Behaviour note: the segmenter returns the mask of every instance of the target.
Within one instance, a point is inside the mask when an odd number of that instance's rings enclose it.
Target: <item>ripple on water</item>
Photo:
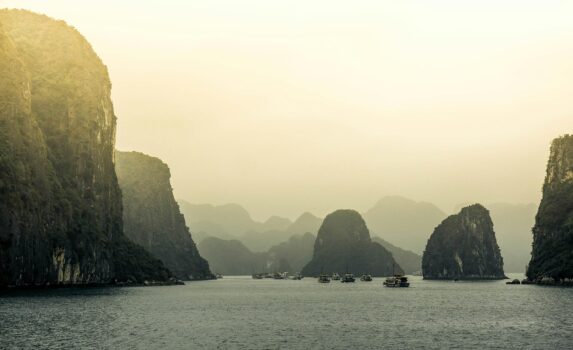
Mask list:
[[[573,347],[573,322],[568,312],[573,306],[573,289],[553,288],[534,286],[507,286],[504,281],[470,282],[424,281],[416,277],[412,278],[412,287],[408,289],[388,289],[382,287],[380,278],[368,283],[344,284],[340,283],[320,284],[309,278],[299,281],[261,280],[227,277],[221,280],[192,283],[178,287],[75,289],[10,293],[0,297],[0,348],[80,348],[187,349],[191,348],[236,349],[369,349],[390,348],[427,349],[459,348],[470,349],[496,348],[501,349],[564,349]]]

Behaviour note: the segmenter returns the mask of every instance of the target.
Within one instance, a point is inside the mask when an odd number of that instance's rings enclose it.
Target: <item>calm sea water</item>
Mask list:
[[[381,278],[370,282],[318,284],[315,279],[307,278],[301,281],[253,280],[247,277],[227,277],[221,280],[189,283],[185,286],[81,289],[18,292],[0,296],[0,348],[138,349],[377,349],[382,348],[405,349],[440,349],[447,348],[480,349],[573,349],[573,289],[524,285],[505,285],[505,281],[481,282],[450,282],[424,281],[418,277],[411,278],[412,288],[400,289],[383,288]]]

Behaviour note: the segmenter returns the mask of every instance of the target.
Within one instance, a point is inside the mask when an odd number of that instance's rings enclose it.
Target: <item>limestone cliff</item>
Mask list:
[[[353,210],[338,210],[326,216],[318,232],[314,247],[313,258],[302,270],[303,275],[310,276],[317,276],[322,272],[329,273],[336,272],[341,273],[350,272],[356,275],[367,273],[377,276],[384,276],[391,275],[393,271],[398,274],[403,272],[390,253],[379,244],[371,241],[369,230],[360,214]]]
[[[449,216],[436,227],[429,239],[422,260],[422,271],[425,279],[501,279],[505,278],[502,259],[493,228],[493,224],[487,209],[478,204],[462,208],[459,214]]]
[[[528,278],[532,280],[541,280],[545,278],[556,280],[561,280],[565,278],[573,278],[573,135],[566,135],[554,140],[551,146],[545,181],[543,187],[543,196],[537,213],[533,230],[533,250],[527,273]]]
[[[108,283],[118,279],[151,279],[166,280],[169,274],[162,264],[140,248],[131,244],[122,234],[121,197],[114,170],[113,157],[116,124],[110,94],[111,86],[106,68],[88,43],[78,32],[61,21],[56,21],[44,16],[21,10],[0,10],[0,286],[39,286],[58,284],[83,284]]]
[[[137,152],[122,152],[116,151],[116,170],[120,187],[123,195],[123,218],[125,235],[160,259],[172,272],[177,277],[183,279],[204,279],[212,277],[207,261],[200,256],[190,234],[178,205],[174,198],[170,181],[170,172],[168,166],[159,159]]]

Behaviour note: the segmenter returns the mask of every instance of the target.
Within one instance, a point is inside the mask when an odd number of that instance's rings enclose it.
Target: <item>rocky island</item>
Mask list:
[[[543,196],[537,213],[533,230],[533,243],[532,256],[527,271],[528,281],[543,284],[572,284],[573,274],[573,135],[566,135],[556,139],[552,142],[543,190]]]
[[[185,280],[208,279],[213,278],[206,260],[201,257],[193,241],[177,203],[174,198],[170,181],[170,171],[167,165],[157,158],[137,152],[124,152],[116,151],[116,171],[123,198],[123,212],[124,232],[127,237],[147,250],[162,261],[177,278]]]
[[[404,273],[395,261],[391,253],[379,244],[371,240],[370,234],[365,222],[360,214],[353,210],[338,210],[326,216],[319,229],[315,242],[312,260],[302,269],[302,274],[306,276],[318,276],[321,272],[330,273],[335,272],[342,273],[349,272],[357,275],[368,273],[374,276],[387,276],[393,273]]]
[[[424,279],[506,279],[503,268],[503,260],[496,239],[492,221],[487,209],[478,203],[464,208],[458,214],[449,216],[436,227],[429,239],[422,258],[422,271]]]
[[[81,34],[63,22],[22,10],[0,10],[0,146],[0,287],[39,287],[59,285],[82,285],[118,283],[142,283],[146,281],[167,281],[170,274],[163,264],[139,246],[129,241],[123,234],[121,194],[116,177],[113,160],[116,126],[116,118],[110,96],[111,85],[106,67]]]

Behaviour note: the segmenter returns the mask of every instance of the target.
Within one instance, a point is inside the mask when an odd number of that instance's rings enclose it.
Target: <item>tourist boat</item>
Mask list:
[[[318,280],[319,283],[330,283],[330,281],[331,281],[329,276],[325,274],[320,274]]]
[[[350,273],[347,273],[342,277],[341,282],[344,283],[351,283],[355,282],[355,280],[354,275]]]
[[[360,278],[361,281],[368,282],[372,281],[372,276],[369,274],[363,274]]]
[[[388,277],[383,283],[384,286],[389,287],[409,287],[410,283],[408,281],[407,277],[400,275],[395,275],[392,277]]]
[[[332,276],[332,278],[331,276],[332,280],[340,280],[341,278],[339,274],[335,272]]]

